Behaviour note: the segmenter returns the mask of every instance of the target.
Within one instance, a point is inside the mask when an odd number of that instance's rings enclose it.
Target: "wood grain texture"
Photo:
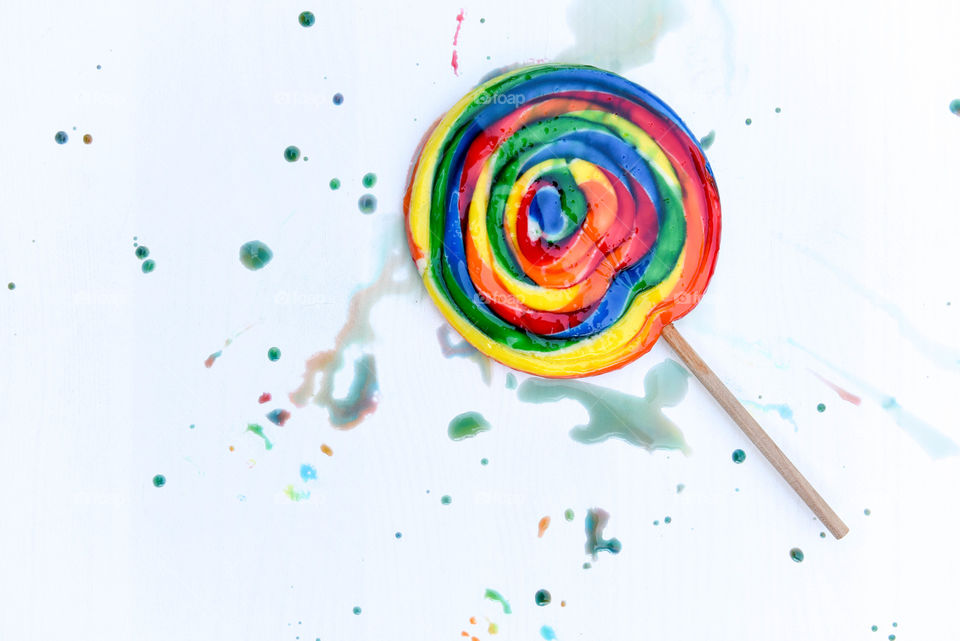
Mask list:
[[[732,393],[723,383],[682,336],[672,324],[668,324],[663,327],[661,335],[673,349],[679,357],[764,456],[802,499],[836,539],[840,539],[848,533],[849,529],[840,518],[785,455]]]

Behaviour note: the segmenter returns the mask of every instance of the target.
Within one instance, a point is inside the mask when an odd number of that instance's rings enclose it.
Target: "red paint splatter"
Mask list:
[[[264,404],[270,401],[272,398],[271,394],[265,392],[259,396],[258,401],[260,404]]]
[[[452,54],[451,65],[454,71],[455,75],[459,76],[459,72],[458,55],[455,49]]]
[[[813,372],[820,380],[838,394],[841,399],[858,407],[861,403],[861,398],[825,378],[816,372]]]
[[[457,25],[452,44],[457,47],[458,42],[458,38],[464,17],[464,11],[462,8],[456,18],[457,22]]]
[[[452,43],[454,47],[451,59],[451,66],[456,76],[459,76],[459,67],[458,54],[457,50],[459,34],[461,29],[465,14],[462,8],[456,18],[457,24]]]
[[[217,351],[217,352],[210,354],[204,362],[206,368],[211,368],[216,360],[222,353],[221,351]]]

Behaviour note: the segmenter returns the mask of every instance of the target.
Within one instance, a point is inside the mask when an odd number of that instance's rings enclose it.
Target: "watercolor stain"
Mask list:
[[[273,444],[265,434],[262,426],[256,423],[252,423],[247,425],[246,431],[254,434],[258,436],[263,439],[266,450],[270,450],[273,448]]]
[[[363,612],[362,611],[361,607],[357,606],[353,607],[352,611],[354,615],[359,615]]]
[[[451,440],[457,441],[474,437],[483,432],[488,431],[492,428],[489,423],[482,414],[474,411],[467,411],[456,416],[449,422],[448,429],[448,435]]]
[[[253,240],[243,244],[239,250],[239,259],[242,265],[249,270],[254,271],[261,269],[267,265],[273,259],[273,253],[267,245],[261,241],[257,240]]]
[[[762,412],[767,412],[771,411],[776,412],[781,419],[789,423],[794,427],[794,431],[798,432],[798,425],[795,420],[793,410],[786,404],[775,404],[771,403],[763,404],[750,400],[740,400],[746,406],[760,410]]]
[[[518,382],[516,376],[512,373],[507,373],[506,378],[505,385],[506,389],[514,390],[518,387]]]
[[[326,444],[321,444],[321,452],[326,455],[328,456],[332,456],[333,454],[333,450]]]
[[[645,396],[637,397],[577,380],[549,380],[529,377],[518,387],[518,398],[524,402],[541,403],[574,400],[587,410],[590,420],[585,424],[575,426],[570,432],[570,437],[581,443],[592,444],[615,438],[650,451],[661,449],[673,449],[689,454],[689,448],[681,432],[662,410],[679,404],[687,394],[689,373],[675,361],[668,359],[650,369],[644,379]]]
[[[449,325],[445,324],[437,329],[437,338],[440,345],[442,355],[446,358],[460,357],[469,359],[477,364],[481,372],[481,377],[485,384],[489,385],[492,377],[491,360],[465,340],[454,342],[455,333]],[[509,382],[512,375],[508,373],[508,382],[507,389],[515,389],[517,379],[513,376],[513,387],[509,387]]]
[[[296,490],[291,483],[284,488],[284,493],[291,501],[298,502],[309,499],[310,495],[310,491],[302,491]]]
[[[499,603],[502,607],[504,614],[511,614],[512,610],[510,605],[506,598],[499,592],[493,589],[487,588],[484,594],[484,599],[490,600]]]
[[[443,495],[440,501],[442,505],[450,505],[452,502],[452,497],[449,495]]]
[[[575,517],[575,513],[573,509],[569,508],[567,508],[564,513],[564,517],[566,521],[571,522],[573,521]]]
[[[317,471],[315,467],[310,464],[305,463],[300,466],[300,471],[299,471],[301,479],[305,482],[317,479]]]
[[[332,100],[333,104],[338,106],[342,104],[344,100],[344,96],[340,93],[335,93],[333,96]]]
[[[604,539],[603,532],[609,520],[609,515],[605,510],[598,508],[589,508],[585,520],[585,528],[586,538],[585,549],[586,553],[591,555],[595,561],[600,551],[605,551],[615,555],[621,551],[622,545],[617,538]]]

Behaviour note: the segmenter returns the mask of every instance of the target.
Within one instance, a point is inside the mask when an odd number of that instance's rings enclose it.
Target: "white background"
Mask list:
[[[497,621],[500,640],[533,639],[546,624],[562,639],[886,639],[956,639],[959,459],[930,457],[881,406],[885,397],[960,442],[957,408],[960,294],[956,263],[959,120],[947,107],[960,93],[957,3],[687,2],[650,63],[621,70],[671,104],[699,137],[717,131],[709,155],[723,198],[724,232],[717,274],[703,303],[678,326],[741,398],[791,406],[797,428],[770,410],[755,415],[852,528],[846,540],[834,541],[697,384],[670,414],[694,451],[648,453],[617,441],[584,447],[565,434],[587,415],[577,404],[523,405],[504,385],[506,370],[495,364],[489,388],[471,361],[442,359],[435,337],[442,320],[422,293],[387,299],[373,309],[381,398],[379,410],[353,431],[334,431],[318,406],[295,411],[285,428],[267,427],[273,450],[243,428],[276,406],[298,385],[306,357],[332,346],[352,292],[374,275],[385,251],[399,248],[400,198],[410,156],[428,124],[487,73],[505,64],[554,59],[576,41],[562,3],[467,2],[459,44],[460,76],[449,66],[458,5],[141,2],[5,3],[0,13],[0,281],[17,283],[0,295],[0,639],[242,639],[265,640],[460,639],[461,629],[489,639],[468,617]],[[624,549],[583,571],[583,515],[588,506],[603,506]],[[672,354],[660,344],[632,366],[592,382],[639,394],[646,371]],[[481,410],[494,425],[491,432],[456,444],[445,436],[448,419],[463,410]],[[276,252],[268,268],[250,273],[236,260],[239,245],[256,237]],[[361,176],[377,173],[377,213],[360,215]],[[149,247],[157,271],[145,276],[133,254],[133,236]],[[814,372],[864,397],[860,408],[842,401]],[[513,615],[482,598],[489,586],[511,599]],[[202,361],[251,323],[210,370]],[[287,164],[282,151],[297,144],[310,161]],[[532,600],[538,588],[550,589],[555,603],[539,609]],[[299,482],[300,463],[318,466],[318,481]],[[317,25],[304,30],[296,17],[305,8],[317,14]],[[665,3],[637,1],[638,15],[655,15]],[[312,494],[294,503],[282,491],[289,483]],[[535,533],[544,514],[554,520],[542,540]],[[748,453],[743,466],[729,459],[738,446]],[[273,344],[284,352],[275,364],[264,355]],[[787,556],[793,546],[806,552],[800,565]],[[66,146],[52,140],[61,128],[71,135]],[[167,475],[166,488],[151,486],[155,473]],[[264,390],[279,402],[257,405]]]

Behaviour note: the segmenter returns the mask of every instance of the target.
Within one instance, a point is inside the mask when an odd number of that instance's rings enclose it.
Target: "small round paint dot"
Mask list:
[[[878,631],[878,626],[874,625],[871,626],[871,631],[876,632]]]
[[[195,429],[195,424],[190,424],[189,429]]]
[[[362,610],[359,606],[355,606],[352,611],[354,615],[360,615],[362,611]]]
[[[820,534],[820,538],[826,538],[826,533],[821,531]]]
[[[152,482],[156,488],[161,488],[165,486],[166,480],[165,476],[161,474],[158,474],[153,477]]]
[[[893,633],[888,636],[888,640],[891,641],[895,641],[896,637]]]
[[[535,597],[535,601],[536,605],[541,606],[545,606],[549,604],[552,599],[551,595],[549,591],[545,589],[541,589],[536,592]]]
[[[300,151],[298,147],[291,145],[286,148],[283,153],[285,160],[292,163],[297,161],[300,157]]]
[[[13,290],[16,288],[16,284],[13,282],[9,282],[7,286],[8,290]]]
[[[443,505],[447,505],[451,504],[453,498],[449,495],[445,495],[441,497],[441,502]]]
[[[898,627],[898,623],[896,622],[892,622],[892,627]]]
[[[67,133],[63,131],[58,131],[55,135],[55,142],[61,145],[67,142],[69,138]]]
[[[565,510],[564,515],[565,520],[569,522],[573,521],[575,517],[575,514],[573,509],[569,508]]]
[[[308,11],[304,11],[299,14],[298,20],[300,25],[304,27],[310,27],[314,25],[315,21],[315,16],[312,12]]]
[[[488,465],[489,462],[487,458],[482,458],[480,461],[481,465],[485,466]]]
[[[780,107],[776,107],[775,109],[775,113],[781,113],[781,111],[782,111]]]
[[[92,143],[92,135],[88,134],[84,134],[82,138],[83,143],[88,145]]]
[[[960,116],[960,99],[955,99],[950,102],[949,108],[951,112],[955,115]]]
[[[485,23],[485,18],[480,18],[480,23],[483,24]]]
[[[281,356],[281,350],[276,347],[272,347],[268,349],[267,355],[269,360],[275,362],[279,360]]]
[[[98,71],[99,70],[102,68],[100,64],[99,63],[96,67]]]
[[[138,245],[135,250],[135,256],[139,259],[144,259],[148,257],[150,253],[148,247],[142,245]]]
[[[371,172],[364,175],[362,179],[362,183],[365,188],[370,188],[374,187],[377,181],[377,176]]]
[[[824,403],[819,403],[817,406],[817,411],[821,413],[823,413],[825,411],[826,407]]]
[[[732,454],[732,459],[734,463],[739,464],[744,462],[746,457],[745,452],[741,449],[736,449]]]
[[[666,524],[670,524],[672,522],[672,518],[670,516],[666,516],[664,519],[664,523]]]
[[[241,246],[239,252],[239,260],[243,266],[252,271],[258,270],[269,264],[274,254],[266,244],[258,240],[254,240],[246,243]]]
[[[654,526],[659,526],[660,523],[659,520],[654,520],[653,523]]]
[[[332,99],[334,105],[340,105],[343,103],[344,99],[343,95],[340,93],[335,93]]]
[[[152,259],[147,259],[142,263],[141,268],[142,272],[145,274],[151,273],[155,268],[155,261]]]
[[[748,126],[752,124],[752,119],[750,118],[746,118],[745,123]]]
[[[376,209],[377,199],[371,194],[365,194],[358,200],[358,206],[361,213],[368,214],[374,213]]]
[[[789,553],[791,558],[794,562],[801,563],[804,559],[804,553],[798,548],[792,548]]]
[[[402,533],[398,531],[398,532],[395,533],[395,537],[396,539],[400,539],[402,537]]]
[[[871,510],[868,508],[867,508],[863,510],[864,515],[866,516],[870,516],[871,514]]]
[[[587,562],[584,562],[582,566],[583,569],[589,569],[592,567],[591,563]]]
[[[338,178],[334,178],[329,181],[329,186],[331,190],[337,190],[341,186],[341,182]]]

